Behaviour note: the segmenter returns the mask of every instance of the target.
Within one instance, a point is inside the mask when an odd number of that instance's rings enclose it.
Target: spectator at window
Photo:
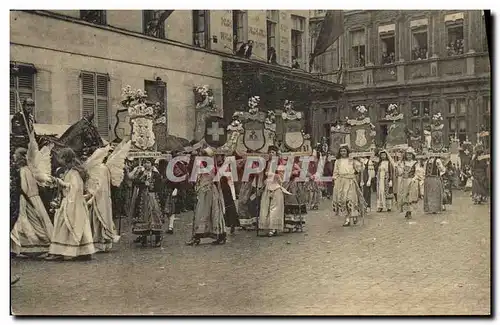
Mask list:
[[[393,64],[395,61],[395,55],[392,51],[389,55],[385,50],[382,55],[382,64]]]
[[[292,57],[292,66],[291,64],[292,69],[300,69],[300,65],[296,58],[297,57]]]
[[[268,54],[267,57],[268,63],[275,64],[277,64],[276,51],[274,47],[270,47],[268,50]]]
[[[249,60],[252,54],[253,45],[254,41],[250,40],[248,42],[241,45],[241,46],[236,54],[238,56],[248,58]]]
[[[462,39],[458,39],[454,41],[453,41],[448,44],[447,49],[448,56],[453,56],[462,55],[464,52],[464,40]]]
[[[415,60],[423,60],[428,59],[428,53],[427,48],[423,47],[424,48],[417,47],[416,46],[412,52],[412,59]]]
[[[364,67],[365,65],[365,58],[363,54],[361,54],[356,58],[355,67]]]

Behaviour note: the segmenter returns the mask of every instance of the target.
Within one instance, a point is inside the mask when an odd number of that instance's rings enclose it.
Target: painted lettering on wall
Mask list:
[[[224,17],[221,17],[221,26],[228,27],[232,27],[232,20]]]
[[[221,32],[220,35],[221,41],[231,42],[233,38],[232,33]]]
[[[249,27],[249,34],[253,35],[254,36],[265,38],[266,36],[266,34],[263,29],[262,29],[255,27]]]
[[[289,65],[290,63],[290,58],[289,60],[290,55],[290,51],[285,49],[280,49],[280,60],[283,65]]]

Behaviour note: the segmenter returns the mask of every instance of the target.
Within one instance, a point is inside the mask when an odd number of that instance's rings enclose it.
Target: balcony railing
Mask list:
[[[376,84],[386,82],[393,82],[397,81],[397,69],[395,65],[390,65],[392,66],[384,66],[374,67],[373,70],[373,75],[374,83]]]
[[[408,63],[405,67],[405,79],[409,80],[413,80],[418,79],[427,78],[431,76],[431,65],[429,61],[427,60],[423,60],[421,61],[416,61]]]
[[[465,57],[453,57],[449,58],[439,61],[438,68],[440,77],[445,77],[465,75],[467,71],[467,63]]]

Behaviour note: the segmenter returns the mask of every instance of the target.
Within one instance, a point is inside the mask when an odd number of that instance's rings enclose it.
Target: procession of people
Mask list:
[[[303,231],[308,210],[317,210],[323,198],[331,199],[331,213],[339,217],[339,226],[349,227],[363,223],[367,214],[399,212],[408,220],[423,213],[442,213],[452,202],[452,183],[457,171],[451,163],[446,152],[433,152],[430,147],[425,155],[417,155],[415,149],[407,145],[404,149],[372,148],[368,153],[352,149],[351,142],[341,144],[334,157],[326,144],[320,145],[308,152],[292,151],[281,143],[268,145],[266,152],[254,153],[250,150],[243,154],[232,151],[223,152],[206,144],[190,151],[177,151],[161,158],[131,156],[132,142],[124,139],[116,145],[89,145],[89,141],[84,142],[80,151],[68,146],[56,149],[52,143],[39,148],[33,126],[33,119],[29,117],[32,100],[23,102],[25,109],[13,118],[13,129],[17,135],[29,138],[27,147],[14,147],[11,175],[11,252],[16,256],[39,258],[52,261],[89,260],[95,253],[111,251],[120,240],[123,232],[129,232],[136,236],[132,243],[145,247],[162,247],[166,235],[174,233],[176,216],[187,210],[193,210],[191,234],[186,234],[187,245],[199,246],[204,238],[210,238],[213,245],[225,245],[229,235],[235,235],[237,229],[255,229],[260,236],[274,237],[286,232]],[[484,158],[484,148],[478,144],[470,163],[473,204],[485,203],[489,195],[487,176],[487,162]],[[121,217],[130,219],[131,228],[121,231]],[[286,113],[291,120],[300,115],[287,106]],[[365,123],[366,119],[363,113],[353,123]],[[42,198],[43,190],[54,194]],[[256,171],[260,161],[264,163],[260,170]],[[255,115],[255,104],[249,105],[253,111]],[[372,212],[372,196],[375,200]]]

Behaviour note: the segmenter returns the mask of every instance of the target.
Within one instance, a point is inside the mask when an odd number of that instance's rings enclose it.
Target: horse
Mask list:
[[[62,148],[71,148],[81,160],[85,156],[90,156],[94,150],[105,145],[96,127],[92,122],[94,115],[83,118],[68,128],[59,138],[51,135],[34,135],[40,149],[48,144],[54,144],[51,160],[52,168],[52,176],[60,177],[58,170],[60,166],[57,159],[58,153]],[[42,200],[51,218],[53,217],[53,209],[50,205],[58,195],[58,188],[53,188],[41,187],[39,192]],[[16,148],[21,147],[27,148],[29,141],[28,136],[18,135],[11,135],[11,155]],[[11,160],[11,171],[13,170],[12,159]],[[13,196],[19,196],[17,194]]]

